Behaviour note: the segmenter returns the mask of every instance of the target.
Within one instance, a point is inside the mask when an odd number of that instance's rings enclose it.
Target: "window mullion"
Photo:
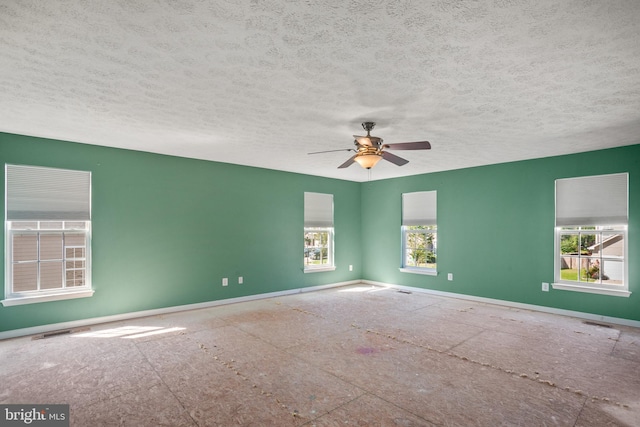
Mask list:
[[[604,264],[603,260],[604,248],[604,236],[602,232],[602,227],[600,227],[601,229],[598,234],[599,240],[600,249],[598,252],[598,263],[599,261],[598,270],[598,283],[602,285],[603,279],[602,279]]]
[[[577,253],[577,260],[578,258],[577,267],[577,282],[581,282],[582,260],[581,256],[582,254],[582,235],[581,231],[578,231]]]
[[[41,265],[41,254],[40,256],[41,244],[40,240],[41,238],[41,234],[39,231],[35,234],[37,235],[36,244],[37,248],[36,255],[36,266],[37,264],[36,273],[36,288],[39,292],[41,289],[41,282],[40,278],[41,274],[40,275]],[[39,222],[38,224],[38,230],[40,229]]]
[[[62,234],[62,249],[61,247],[62,253],[62,289],[66,289],[67,285],[66,280],[66,269],[67,267],[66,252],[65,248],[66,244],[65,245],[66,237],[66,233],[63,231]],[[63,221],[63,229],[64,229],[65,224]]]

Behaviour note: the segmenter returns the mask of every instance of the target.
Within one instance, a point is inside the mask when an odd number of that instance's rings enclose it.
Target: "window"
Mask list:
[[[402,194],[402,225],[401,229],[402,239],[402,264],[401,271],[413,273],[437,275],[437,191],[431,191],[421,192],[408,193]]]
[[[304,192],[304,272],[311,272],[335,270],[334,257],[333,195],[329,194]]]
[[[6,306],[91,296],[90,251],[90,189],[91,174],[86,172],[26,166],[5,165],[6,187],[5,224],[5,298],[1,303]]]
[[[556,180],[555,269],[555,282],[552,288],[622,296],[629,296],[626,259],[627,249],[628,195],[628,174],[623,173]]]

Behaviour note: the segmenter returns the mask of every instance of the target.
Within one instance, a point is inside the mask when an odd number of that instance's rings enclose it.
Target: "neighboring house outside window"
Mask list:
[[[334,237],[333,214],[333,195],[329,194],[304,192],[304,272],[315,272],[331,270],[335,270],[334,259]]]
[[[556,180],[555,276],[554,289],[570,290],[628,297],[627,235],[628,209],[628,173],[615,174],[563,179]]]
[[[402,260],[401,271],[412,273],[437,275],[437,191],[426,191],[421,192],[406,193],[402,194],[402,225],[401,229],[402,241]]]
[[[1,304],[7,306],[74,298],[92,296],[90,255],[91,229],[90,198],[91,192],[91,173],[87,172],[28,166],[5,165],[6,196],[5,219],[5,297]]]

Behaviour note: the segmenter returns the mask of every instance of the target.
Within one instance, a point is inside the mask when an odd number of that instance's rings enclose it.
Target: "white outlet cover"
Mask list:
[[[223,278],[222,281],[222,286],[228,286],[228,278]]]
[[[448,273],[448,276],[447,277],[449,281],[453,281],[453,275],[452,273]]]

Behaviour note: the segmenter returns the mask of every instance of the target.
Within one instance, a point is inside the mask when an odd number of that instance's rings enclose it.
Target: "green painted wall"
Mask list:
[[[640,145],[541,159],[360,183],[247,167],[0,133],[0,162],[86,170],[93,172],[93,287],[97,293],[91,298],[0,308],[0,332],[41,325],[181,305],[360,279],[438,290],[636,320],[640,320]],[[554,179],[617,172],[630,172],[629,272],[631,297],[625,298],[555,290],[540,292],[541,282],[553,282]],[[400,239],[401,193],[425,190],[438,190],[438,277],[400,273]],[[337,271],[309,274],[302,273],[303,192],[308,191],[334,193]],[[230,277],[230,286],[221,287],[221,277]],[[239,275],[245,277],[243,286],[235,283]],[[454,273],[454,281],[446,281],[448,272]],[[0,187],[4,198],[4,173]]]
[[[92,248],[94,297],[0,308],[0,331],[4,331],[67,321],[188,304],[359,279],[362,275],[360,251],[360,183],[283,172],[30,137],[0,133],[0,162],[92,171]],[[334,210],[337,271],[303,274],[302,267],[303,194],[306,190],[334,194]],[[229,277],[229,286],[221,287],[222,277]],[[4,171],[0,189],[4,201]],[[244,276],[244,285],[237,284],[237,276]],[[4,263],[0,267],[4,278]],[[349,263],[355,268],[348,272]]]
[[[640,144],[626,147],[562,156],[369,182],[362,185],[362,204],[363,222],[371,232],[363,231],[363,279],[577,311],[640,321],[640,174]],[[629,196],[628,258],[631,296],[627,298],[556,290],[541,292],[541,282],[552,282],[554,277],[554,181],[559,178],[613,173],[629,172]],[[399,272],[400,252],[401,193],[427,190],[438,190],[438,275],[434,277]],[[447,273],[453,273],[454,281],[447,281]]]

